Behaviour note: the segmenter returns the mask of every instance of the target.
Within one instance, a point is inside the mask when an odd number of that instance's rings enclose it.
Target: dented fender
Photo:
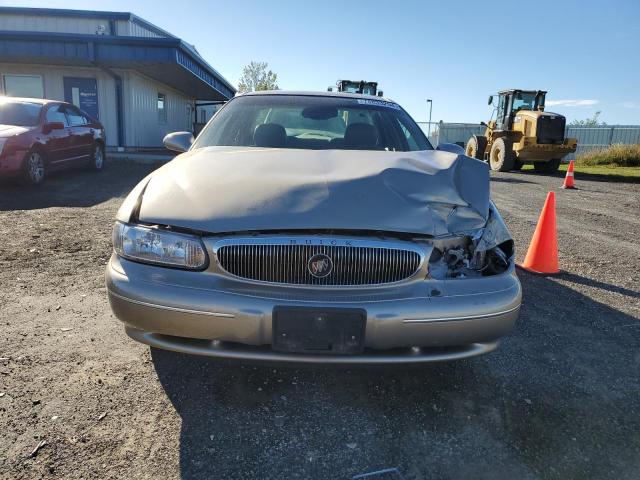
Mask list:
[[[475,249],[476,252],[486,252],[506,242],[513,241],[510,233],[502,217],[498,211],[493,201],[490,202],[488,219],[486,225],[481,229],[477,233],[474,237]]]

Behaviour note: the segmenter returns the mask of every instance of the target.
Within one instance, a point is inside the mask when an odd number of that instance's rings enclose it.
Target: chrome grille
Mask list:
[[[229,240],[222,242],[216,246],[215,250],[219,264],[224,270],[238,277],[272,283],[306,285],[349,286],[386,284],[400,281],[412,277],[418,270],[422,262],[422,256],[419,250],[408,245],[404,248],[385,246],[383,241],[377,242],[375,246],[367,245],[365,241],[352,242],[348,245],[340,245],[328,244],[322,245],[304,244],[300,242],[293,244],[282,241],[271,243],[251,239],[245,242]],[[331,258],[333,266],[330,274],[323,278],[314,277],[308,269],[308,261],[316,254],[324,254]]]

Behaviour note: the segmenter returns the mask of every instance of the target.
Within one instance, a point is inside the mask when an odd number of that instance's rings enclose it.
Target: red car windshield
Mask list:
[[[0,124],[6,125],[25,126],[37,126],[39,117],[42,107],[42,105],[34,103],[0,100]]]

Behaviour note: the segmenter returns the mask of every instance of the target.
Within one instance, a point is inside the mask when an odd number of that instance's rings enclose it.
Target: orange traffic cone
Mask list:
[[[574,182],[574,160],[571,160],[568,167],[565,178],[562,188],[567,189],[575,189]]]
[[[541,213],[524,262],[520,266],[524,269],[536,273],[550,274],[559,273],[558,260],[558,248],[556,222],[555,207],[555,192],[549,192]]]

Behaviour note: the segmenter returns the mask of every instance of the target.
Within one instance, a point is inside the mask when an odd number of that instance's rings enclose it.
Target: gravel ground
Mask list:
[[[381,368],[348,370],[275,368],[221,363],[147,348],[128,339],[108,308],[102,274],[109,253],[112,219],[123,197],[152,167],[113,164],[102,174],[75,172],[51,178],[41,190],[28,190],[0,184],[0,478],[130,479],[141,478],[344,478],[385,468],[397,468],[406,479],[502,478],[637,479],[640,471],[640,185],[577,180],[579,191],[560,191],[561,178],[524,173],[494,175],[492,193],[514,236],[522,260],[548,190],[557,191],[561,274],[552,278],[519,272],[524,289],[524,304],[517,328],[496,353],[466,361],[393,371]]]

